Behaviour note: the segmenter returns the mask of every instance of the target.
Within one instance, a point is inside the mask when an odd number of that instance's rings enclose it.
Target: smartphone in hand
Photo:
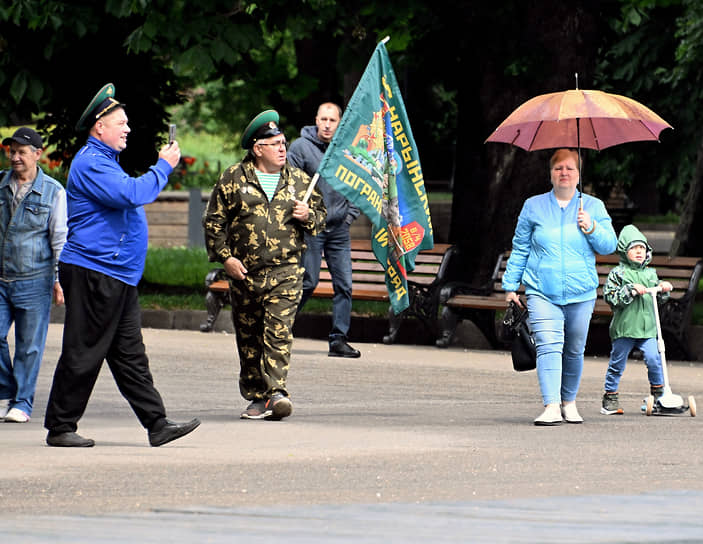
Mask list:
[[[168,143],[169,145],[173,143],[176,139],[176,124],[169,124]]]

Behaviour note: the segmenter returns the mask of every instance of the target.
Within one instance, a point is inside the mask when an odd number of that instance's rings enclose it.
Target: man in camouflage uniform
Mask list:
[[[249,152],[241,162],[225,170],[214,188],[203,221],[209,260],[222,262],[229,279],[233,321],[235,325],[240,362],[239,386],[242,396],[252,402],[240,416],[246,419],[280,419],[292,414],[292,404],[285,389],[292,344],[292,328],[302,291],[302,277],[301,256],[304,249],[304,232],[314,235],[323,230],[326,212],[320,193],[314,189],[308,203],[302,202],[311,180],[304,172],[288,165],[286,139],[278,127],[279,115],[273,110],[267,110],[255,117],[244,131],[241,146]]]

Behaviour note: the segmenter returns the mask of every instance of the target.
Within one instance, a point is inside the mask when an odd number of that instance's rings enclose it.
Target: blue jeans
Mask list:
[[[623,337],[613,341],[609,364],[605,380],[605,392],[614,392],[618,391],[619,383],[626,366],[628,357],[632,350],[636,348],[642,351],[648,371],[648,377],[650,385],[663,385],[663,377],[661,357],[658,351],[657,338],[648,338],[640,339]]]
[[[595,299],[578,303],[563,305],[555,305],[546,299],[536,295],[529,295],[527,299],[530,326],[534,336],[537,352],[537,371],[544,405],[548,404],[574,401],[579,389],[583,366],[583,359],[590,321],[595,303]]]
[[[329,334],[330,342],[336,339],[346,339],[350,327],[352,303],[352,278],[351,245],[349,227],[345,222],[330,230],[326,230],[316,236],[304,235],[307,248],[303,256],[303,265],[305,269],[303,280],[303,294],[297,311],[300,311],[313,292],[319,281],[321,259],[323,252],[330,273],[334,292],[332,303],[332,329]]]
[[[54,279],[53,275],[23,280],[9,281],[0,280],[0,399],[10,399],[10,406],[31,415],[32,411],[37,378],[43,355],[50,315]],[[15,325],[15,340],[14,361],[10,354],[7,337],[13,321]]]

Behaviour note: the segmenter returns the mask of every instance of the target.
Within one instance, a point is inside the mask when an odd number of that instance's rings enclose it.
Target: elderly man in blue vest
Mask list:
[[[3,145],[8,146],[11,169],[0,177],[0,416],[5,422],[22,423],[30,421],[37,379],[44,350],[50,315],[52,295],[58,305],[63,303],[63,293],[57,277],[57,263],[66,238],[66,194],[61,184],[43,172],[37,164],[43,152],[43,142],[39,134],[31,128],[21,127],[10,137],[3,139]],[[14,359],[10,354],[7,337],[13,321],[15,326],[15,344]]]

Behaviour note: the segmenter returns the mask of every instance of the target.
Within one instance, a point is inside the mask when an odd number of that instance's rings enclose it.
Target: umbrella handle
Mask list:
[[[588,235],[594,232],[596,226],[596,222],[595,219],[591,218],[592,222],[590,231],[585,228],[581,226],[580,229],[584,234]],[[583,204],[582,193],[579,193],[579,211],[583,211]]]

